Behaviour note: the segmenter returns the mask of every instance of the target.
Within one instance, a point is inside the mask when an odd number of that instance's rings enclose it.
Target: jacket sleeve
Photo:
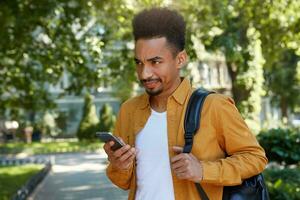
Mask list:
[[[121,188],[125,190],[129,189],[133,172],[133,164],[129,169],[125,170],[120,170],[118,169],[110,163],[109,164],[106,170],[106,173],[108,177],[112,182],[112,183]],[[125,124],[128,124],[128,120],[126,120],[126,116],[124,108],[124,106],[123,105],[120,109],[115,126],[114,133],[115,136],[120,137],[122,138],[124,142],[128,144],[128,137],[125,136],[127,135],[123,135],[128,131],[124,130],[126,129]]]
[[[255,137],[251,132],[242,118],[234,104],[234,102],[231,98],[220,95],[215,95],[215,98],[213,98],[211,108],[214,113],[211,115],[217,132],[217,136],[219,144],[227,156],[226,158],[220,159],[213,161],[202,161],[203,171],[203,183],[208,183],[220,185],[237,185],[241,184],[243,180],[258,174],[263,171],[268,161],[266,157],[263,149],[258,143]]]

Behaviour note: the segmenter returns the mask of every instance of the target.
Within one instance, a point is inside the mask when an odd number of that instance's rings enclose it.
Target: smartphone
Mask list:
[[[118,138],[113,135],[109,132],[96,132],[97,137],[103,142],[106,143],[110,141],[114,141],[114,145],[110,148],[114,151],[126,145]]]

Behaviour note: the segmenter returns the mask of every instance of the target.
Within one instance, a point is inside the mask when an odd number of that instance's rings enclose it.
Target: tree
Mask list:
[[[103,70],[101,65],[102,55],[101,47],[103,46],[102,38],[104,33],[101,23],[102,18],[96,18],[97,7],[92,6],[97,3],[93,1],[56,1],[46,0],[44,1],[32,0],[27,1],[5,0],[0,2],[0,66],[1,82],[0,95],[1,99],[0,108],[1,113],[19,115],[18,111],[24,110],[32,114],[31,120],[34,120],[34,116],[37,111],[44,111],[55,107],[53,100],[58,97],[51,96],[49,92],[49,85],[56,85],[61,79],[63,73],[68,74],[68,85],[65,86],[64,93],[60,94],[69,93],[80,94],[84,89],[89,90],[98,87],[101,80]]]
[[[107,104],[104,104],[100,111],[100,115],[99,124],[98,129],[99,127],[99,131],[112,131],[114,125],[116,120],[115,116],[113,115],[113,111],[111,107]]]
[[[227,67],[232,81],[232,93],[238,107],[244,117],[253,121],[258,121],[259,119],[261,96],[266,94],[264,90],[268,91],[268,95],[281,96],[280,91],[275,89],[282,88],[281,82],[273,82],[278,87],[270,87],[271,80],[269,74],[274,73],[275,69],[271,66],[282,63],[282,59],[289,49],[299,54],[299,45],[300,40],[299,27],[300,22],[299,15],[300,2],[296,0],[286,1],[277,1],[241,0],[237,1],[225,0],[192,0],[186,3],[180,1],[177,6],[185,14],[189,24],[188,31],[188,46],[193,56],[197,58],[197,49],[194,49],[193,38],[200,39],[208,51],[221,52],[225,55]],[[264,87],[264,79],[267,79],[267,87]],[[285,90],[293,94],[290,87]],[[296,95],[289,95],[289,98],[294,98]],[[263,70],[269,71],[270,73],[263,73]],[[297,84],[294,81],[289,84]],[[281,70],[281,73],[286,70]],[[299,87],[299,82],[296,87]],[[270,88],[273,88],[271,93]],[[295,80],[294,78],[289,80]]]
[[[64,86],[63,91],[59,97],[69,94],[81,95],[83,91],[93,91],[102,84],[116,85],[116,95],[123,101],[132,95],[133,86],[136,81],[133,57],[133,40],[131,32],[131,20],[138,7],[143,8],[153,5],[164,5],[162,0],[151,1],[145,0],[134,1],[124,0],[105,0],[101,1],[93,0],[88,1],[82,0],[62,1],[64,0],[55,1],[47,0],[43,1],[33,0],[22,1],[12,0],[2,0],[0,4],[0,66],[1,82],[0,95],[1,99],[0,108],[0,113],[7,115],[11,118],[19,117],[21,110],[30,113],[30,117],[33,122],[37,112],[55,108],[54,100],[58,96],[52,96],[49,92],[49,85],[56,85],[61,79],[64,73],[68,75],[68,84]]]
[[[300,57],[296,55],[294,51],[290,50],[286,50],[281,56],[276,63],[273,64],[271,69],[265,69],[265,75],[267,78],[268,90],[271,97],[272,103],[280,108],[282,117],[284,118],[288,118],[288,112],[289,108],[292,111],[300,101],[300,88],[299,79],[297,79],[297,70],[298,62],[300,61]]]
[[[85,97],[85,100],[83,109],[83,113],[81,121],[78,128],[77,135],[78,139],[82,140],[85,139],[90,140],[95,138],[95,134],[97,129],[97,126],[99,122],[99,120],[96,113],[96,108],[93,102],[93,96],[88,93],[87,93]]]
[[[54,100],[58,96],[52,96],[49,92],[49,86],[59,83],[63,74],[68,74],[68,84],[64,85],[63,92],[57,95],[74,94],[79,95],[86,91],[91,92],[101,85],[111,85],[116,88],[114,94],[123,101],[131,96],[136,78],[133,57],[133,49],[134,45],[131,31],[131,20],[134,14],[144,8],[155,6],[166,6],[178,9],[184,14],[187,21],[187,50],[191,60],[200,60],[194,40],[202,41],[208,51],[221,52],[225,55],[232,82],[232,93],[238,107],[246,118],[257,121],[261,96],[265,94],[264,89],[273,97],[283,95],[278,89],[283,84],[268,75],[274,71],[281,73],[285,70],[278,71],[279,64],[287,64],[282,59],[300,55],[300,22],[299,17],[300,1],[296,0],[283,1],[257,0],[199,0],[179,1],[157,0],[153,1],[145,0],[132,1],[128,0],[84,0],[58,1],[46,0],[42,1],[34,0],[19,1],[15,0],[1,0],[0,5],[0,73],[1,77],[0,100],[0,115],[9,115],[9,118],[17,118],[23,110],[34,121],[37,112],[55,108]],[[285,100],[287,105],[293,107],[290,99],[300,95],[295,94],[279,98],[273,98],[274,102]],[[299,87],[299,81],[289,82]],[[267,85],[263,87],[264,79],[268,80]],[[294,68],[296,64],[288,64]],[[286,57],[288,51],[290,55]],[[290,80],[300,80],[292,78]],[[263,77],[263,68],[265,72]]]
[[[263,4],[264,12],[263,11],[264,16],[261,15],[260,21],[256,23],[258,29],[261,33],[262,46],[264,50],[263,54],[266,60],[264,76],[266,80],[266,86],[267,94],[271,99],[272,103],[280,108],[282,119],[287,118],[289,109],[292,113],[300,100],[300,79],[297,77],[299,69],[300,49],[300,17],[299,12],[300,6],[300,2],[296,0],[291,0],[289,1],[282,1],[266,2]]]
[[[199,38],[205,46],[207,50],[216,52],[222,52],[225,57],[228,70],[232,83],[232,94],[238,108],[246,119],[251,128],[257,130],[258,127],[261,97],[264,93],[263,88],[264,79],[263,74],[263,68],[264,60],[261,47],[260,33],[251,22],[251,12],[258,4],[258,2],[250,1],[226,1],[220,0],[204,1],[193,1],[186,4],[182,9],[184,13],[194,13],[187,17],[189,26],[189,42],[193,42],[192,38]],[[188,44],[189,48],[194,48],[192,44]],[[195,6],[195,3],[199,5],[204,6]],[[197,55],[197,52],[191,55]],[[194,49],[191,52],[197,51]]]

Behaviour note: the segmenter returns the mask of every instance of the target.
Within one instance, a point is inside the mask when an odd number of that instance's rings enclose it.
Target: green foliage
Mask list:
[[[40,123],[42,134],[43,134],[54,137],[60,134],[61,133],[61,129],[59,129],[56,123],[56,119],[55,121],[56,116],[55,113],[51,112],[46,112],[43,117],[41,122]]]
[[[105,32],[108,28],[102,26],[103,22],[108,20],[107,12],[103,12],[104,8],[102,8],[111,2],[102,3],[95,1],[57,1],[47,0],[43,1],[33,0],[27,1],[5,0],[0,2],[0,66],[1,82],[0,95],[1,99],[0,108],[0,112],[4,113],[9,110],[44,111],[55,107],[53,99],[49,92],[49,84],[55,85],[60,82],[64,73],[68,75],[68,84],[64,85],[62,95],[66,93],[71,93],[80,94],[84,88],[92,89],[98,87],[105,71],[101,64],[102,58],[102,49]]]
[[[296,168],[292,169],[284,168],[286,169],[268,169],[264,171],[264,175],[268,189],[270,197],[270,199],[275,200],[296,200],[300,199],[300,168]]]
[[[1,166],[0,169],[0,189],[1,187],[0,194],[0,198],[1,200],[5,200],[12,199],[13,196],[17,191],[19,189],[29,180],[29,178],[36,174],[41,170],[43,166],[41,165],[35,165],[29,164],[31,165],[15,166],[4,166],[6,167]]]
[[[112,131],[114,125],[116,120],[115,116],[113,115],[113,111],[111,107],[107,104],[104,104],[100,111],[99,127],[99,131]]]
[[[222,52],[225,56],[228,69],[232,82],[232,93],[239,109],[250,124],[251,129],[255,121],[258,124],[261,100],[261,96],[265,94],[265,89],[279,106],[284,103],[286,107],[294,108],[294,101],[297,101],[300,92],[293,92],[299,90],[300,86],[300,82],[294,80],[297,74],[288,69],[294,68],[294,64],[293,59],[281,59],[284,58],[290,58],[295,54],[300,55],[299,50],[300,33],[299,29],[300,17],[299,11],[300,7],[300,1],[296,0],[286,1],[274,1],[248,0],[233,1],[223,0],[192,0],[188,1],[176,1],[176,7],[183,12],[188,24],[187,36],[188,46],[188,52],[192,53],[192,59],[199,59],[192,38],[198,38],[205,46],[207,50],[215,52]],[[282,77],[281,81],[276,81],[274,77]],[[264,87],[264,80],[267,80],[267,87]],[[286,52],[290,52],[290,56],[284,56]]]
[[[300,101],[300,88],[299,84],[300,82],[297,78],[297,67],[300,60],[300,56],[297,56],[293,50],[287,50],[282,53],[278,59],[277,57],[277,62],[273,64],[271,68],[265,70],[265,75],[267,78],[267,82],[269,94],[271,96],[272,104],[280,108],[282,113],[282,117],[287,117],[289,107],[293,111],[296,106]]]
[[[181,7],[188,20],[187,22],[190,29],[188,37],[192,38],[194,37],[200,39],[208,51],[221,52],[225,57],[228,70],[232,83],[232,94],[237,106],[249,123],[250,128],[257,130],[259,122],[259,116],[261,101],[261,97],[264,93],[263,86],[264,81],[263,70],[264,59],[262,53],[261,37],[260,33],[252,22],[253,12],[261,3],[257,1],[251,1],[251,3],[246,3],[246,1],[229,1],[219,0],[207,1],[204,0],[200,1],[190,1],[183,6],[180,3],[177,7]],[[189,43],[194,41],[191,39],[188,44],[188,48],[194,48],[193,44]],[[193,52],[197,52],[197,48],[189,51]],[[201,6],[195,6],[195,4],[201,4]]]
[[[77,135],[78,139],[82,140],[85,139],[90,140],[95,138],[95,133],[97,129],[97,126],[99,122],[99,120],[96,113],[96,108],[93,102],[93,96],[88,93],[87,93],[85,97],[85,100],[83,109],[83,113],[81,121],[78,128]]]
[[[277,129],[271,129],[267,131],[263,131],[257,136],[259,141],[259,142],[265,150],[267,156],[270,161],[273,161],[285,164],[298,164],[300,161],[300,130],[298,129],[285,129],[279,128]]]
[[[300,81],[296,79],[297,74],[296,70],[300,55],[299,53],[300,31],[299,27],[300,19],[299,11],[300,7],[300,1],[296,0],[292,0],[290,1],[275,1],[271,3],[267,1],[262,2],[261,9],[257,9],[256,16],[254,19],[254,24],[260,32],[264,57],[266,61],[264,68],[265,71],[264,76],[266,80],[265,88],[267,92],[267,95],[271,97],[272,103],[280,108],[283,120],[288,116],[288,110],[293,112],[295,107],[299,101],[300,95]]]
[[[50,154],[57,153],[78,152],[96,151],[97,150],[101,148],[102,148],[102,143],[98,142],[98,140],[95,141],[97,142],[83,141],[55,141],[53,142],[35,143],[28,144],[24,143],[8,143],[0,145],[0,155],[16,155],[22,153],[28,155]]]
[[[55,85],[60,82],[64,73],[68,76],[67,84],[63,86],[60,96],[71,93],[80,94],[84,91],[91,91],[102,85],[109,85],[115,88],[114,95],[123,101],[132,96],[134,85],[136,81],[133,53],[134,42],[131,32],[131,20],[134,14],[144,8],[155,6],[163,6],[177,9],[184,15],[187,22],[187,51],[192,61],[201,59],[195,41],[200,41],[207,50],[224,54],[232,82],[232,93],[238,107],[252,128],[256,129],[260,109],[261,97],[267,91],[275,104],[280,106],[285,116],[287,108],[292,110],[298,105],[299,99],[300,78],[299,73],[300,39],[300,0],[281,1],[241,0],[237,1],[221,0],[198,0],[180,1],[157,0],[153,1],[145,0],[132,1],[126,0],[53,1],[49,0],[40,1],[36,0],[25,1],[9,0],[2,0],[0,4],[0,74],[2,78],[0,82],[0,113],[5,113],[12,118],[19,117],[22,109],[28,114],[55,108],[54,97],[49,94],[49,85]]]

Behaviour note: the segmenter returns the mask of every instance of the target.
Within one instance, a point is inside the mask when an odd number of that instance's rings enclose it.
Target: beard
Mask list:
[[[161,88],[157,90],[153,90],[145,89],[145,90],[149,96],[156,96],[160,94],[162,94],[160,93],[164,90]]]
[[[144,86],[145,90],[149,96],[156,96],[162,93],[163,89],[164,88],[160,88],[154,89],[156,88],[150,89],[149,89]],[[161,79],[157,78],[158,79],[142,79],[141,78],[140,83],[143,85],[148,82],[155,81],[157,81],[161,83],[162,82]]]

